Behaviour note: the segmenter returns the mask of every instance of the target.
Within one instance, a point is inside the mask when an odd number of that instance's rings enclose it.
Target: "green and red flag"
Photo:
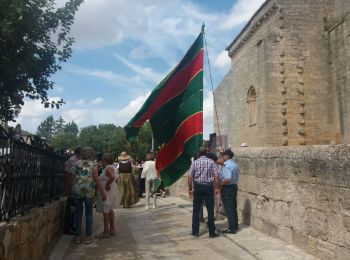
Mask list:
[[[202,142],[203,124],[203,32],[203,27],[201,32],[197,38],[178,65],[160,82],[152,92],[141,108],[125,127],[126,134],[128,141],[133,141],[136,137],[140,128],[145,121],[149,120],[152,128],[154,138],[161,146],[156,159],[156,168],[165,186],[169,186],[181,177],[189,168],[191,163],[191,159],[197,152]]]

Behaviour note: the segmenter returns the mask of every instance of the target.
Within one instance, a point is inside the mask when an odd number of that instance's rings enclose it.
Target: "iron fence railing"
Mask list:
[[[64,153],[53,152],[43,140],[37,137],[29,137],[25,138],[21,137],[14,138],[9,134],[0,125],[0,221],[9,219],[14,216],[25,213],[37,206],[41,206],[46,202],[59,198],[64,192],[64,164],[67,157]]]

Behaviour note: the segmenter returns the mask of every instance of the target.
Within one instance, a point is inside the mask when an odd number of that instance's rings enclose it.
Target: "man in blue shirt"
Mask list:
[[[234,154],[229,148],[223,152],[223,159],[224,163],[221,170],[220,174],[221,196],[224,208],[227,216],[228,222],[228,228],[222,231],[224,233],[234,234],[237,232],[238,228],[237,202],[237,185],[239,177],[240,171],[239,167],[232,159]]]

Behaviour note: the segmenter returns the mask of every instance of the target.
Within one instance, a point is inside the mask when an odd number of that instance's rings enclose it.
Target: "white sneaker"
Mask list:
[[[146,206],[145,209],[148,210],[149,208],[149,206]]]
[[[153,205],[153,209],[159,208],[155,205]]]

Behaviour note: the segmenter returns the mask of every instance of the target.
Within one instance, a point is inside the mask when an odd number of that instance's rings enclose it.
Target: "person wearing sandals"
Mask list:
[[[72,193],[75,200],[76,208],[76,217],[75,219],[76,235],[74,239],[76,243],[82,243],[82,229],[81,231],[82,222],[83,210],[85,206],[86,224],[86,239],[85,243],[89,244],[93,242],[92,232],[93,216],[93,200],[95,193],[95,188],[96,184],[101,193],[102,201],[106,200],[106,195],[103,189],[99,180],[98,173],[99,166],[94,159],[95,153],[92,147],[84,147],[81,152],[81,159],[77,161],[74,165],[72,169],[73,175],[73,182]]]
[[[102,195],[100,191],[97,192],[97,198],[96,211],[103,214],[104,228],[103,233],[99,234],[94,237],[99,238],[107,238],[110,236],[115,236],[115,217],[114,210],[117,206],[117,188],[115,178],[116,180],[116,171],[113,165],[114,161],[113,157],[111,153],[103,153],[101,160],[101,165],[102,163],[103,170],[99,178],[102,186],[106,195],[106,200],[102,202]]]
[[[146,203],[146,207],[147,211],[149,209],[150,199],[150,195],[153,190],[155,190],[155,182],[157,179],[157,172],[155,167],[154,154],[152,153],[147,153],[146,158],[146,160],[143,166],[142,175],[141,173],[141,178],[146,179],[145,181]],[[157,208],[156,198],[157,198],[155,194],[153,194],[153,209]]]
[[[118,156],[119,170],[119,175],[117,184],[120,197],[120,205],[124,208],[128,208],[134,204],[138,202],[139,199],[136,190],[136,185],[134,176],[133,171],[131,159],[129,155],[124,151]]]

